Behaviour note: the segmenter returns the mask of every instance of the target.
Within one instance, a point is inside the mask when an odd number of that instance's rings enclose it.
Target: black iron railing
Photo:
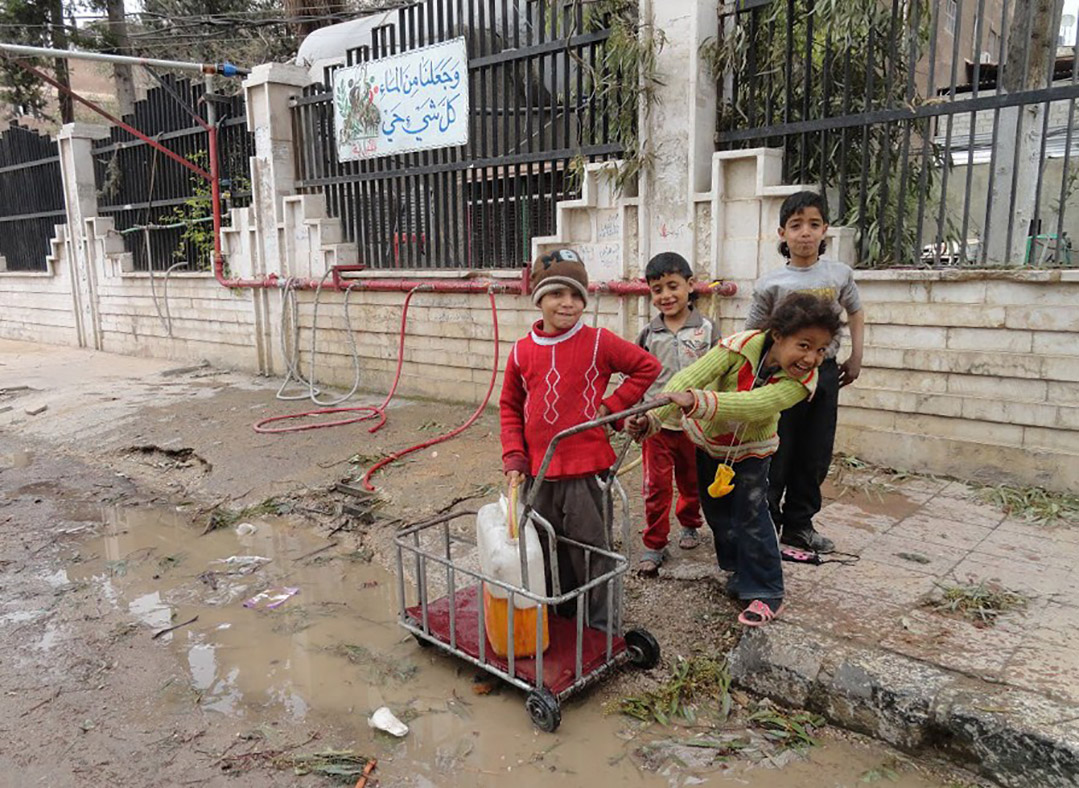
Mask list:
[[[100,214],[112,217],[128,251],[132,253],[135,270],[164,270],[180,262],[188,262],[187,270],[208,269],[211,261],[210,184],[119,127],[112,127],[110,137],[96,142],[93,150]],[[191,115],[195,111],[205,118],[203,83],[162,76],[162,86],[149,90],[146,98],[136,103],[134,115],[126,119],[136,128],[174,152],[208,170],[207,135]],[[219,154],[226,221],[228,207],[244,207],[250,203],[249,159],[254,153],[253,136],[248,132],[243,95],[217,98]]]
[[[325,193],[330,214],[341,219],[348,240],[358,243],[362,263],[378,268],[485,268],[520,265],[529,258],[532,238],[554,232],[556,203],[579,195],[583,164],[618,157],[623,149],[612,129],[613,99],[604,76],[610,32],[582,3],[544,0],[426,0],[397,10],[387,23],[373,29],[370,42],[348,53],[351,65],[462,36],[467,40],[470,122],[468,145],[356,162],[338,162],[335,150],[330,70],[323,85],[312,86],[292,102],[299,190]]]
[[[54,226],[65,223],[64,197],[58,147],[53,139],[12,123],[0,136],[0,253],[9,271],[45,271],[50,239],[54,236]]]
[[[817,187],[828,195],[833,221],[857,228],[860,266],[1076,265],[1069,238],[1079,232],[1079,215],[1073,199],[1079,180],[1072,158],[1077,143],[1075,101],[1079,94],[1079,47],[1074,38],[1039,55],[1029,30],[1014,18],[1019,0],[851,0],[835,4],[810,0],[741,0],[720,18],[718,38],[709,48],[721,95],[716,144],[720,150],[766,146],[783,149],[783,180]],[[1011,81],[999,64],[1011,61]],[[1015,70],[1026,69],[1019,82]]]

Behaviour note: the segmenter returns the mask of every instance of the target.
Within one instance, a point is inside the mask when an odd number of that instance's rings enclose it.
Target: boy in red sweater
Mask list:
[[[510,487],[529,482],[538,472],[551,439],[560,431],[635,405],[662,371],[656,357],[605,329],[592,329],[581,320],[588,298],[588,277],[584,264],[573,250],[561,249],[541,256],[533,265],[531,276],[532,299],[542,315],[529,334],[515,343],[506,366],[500,404],[504,472]],[[605,549],[610,547],[604,525],[603,498],[599,479],[612,465],[616,457],[603,428],[595,428],[560,441],[533,504],[537,512],[550,522],[558,535]],[[607,559],[593,560],[587,573],[583,551],[560,543],[558,550],[560,583],[563,594],[612,569]],[[587,624],[603,630],[610,619],[605,588],[589,594]],[[616,372],[626,377],[610,396],[604,397],[610,378]],[[566,615],[576,615],[575,609],[558,611]]]

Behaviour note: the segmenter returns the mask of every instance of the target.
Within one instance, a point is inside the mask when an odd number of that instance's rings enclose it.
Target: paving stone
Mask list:
[[[930,543],[959,549],[972,550],[990,534],[992,528],[959,520],[943,518],[923,513],[919,513],[903,520],[887,532],[892,535],[903,537],[916,541]]]
[[[1008,560],[1019,559],[1033,564],[1069,570],[1079,566],[1079,543],[1059,542],[1044,534],[1017,532],[998,528],[986,537],[974,550],[974,555],[987,555]]]
[[[823,633],[841,640],[870,644],[878,643],[883,635],[895,629],[906,610],[903,606],[867,596],[854,594],[819,585],[799,594],[788,593],[783,618],[801,627]]]
[[[1079,685],[1076,681],[1075,662],[1076,655],[1075,644],[1061,645],[1031,639],[1013,654],[1006,667],[1006,680],[1009,684],[1038,692],[1063,702],[1075,704],[1079,714]]]
[[[1055,600],[1066,602],[1071,599],[1075,581],[1072,572],[1064,569],[1043,566],[1014,558],[1004,559],[972,552],[952,570],[953,579],[960,582],[996,582],[1005,588],[1047,601]]]
[[[905,614],[900,626],[881,639],[881,646],[904,655],[968,675],[993,681],[999,680],[1008,660],[1024,641],[1024,633],[1005,628],[991,627],[981,628],[956,617],[946,616],[922,609],[914,609]]]
[[[1050,525],[1024,519],[1007,517],[1000,525],[999,529],[1023,534],[1035,539],[1045,537],[1054,541],[1072,544],[1079,544],[1079,524],[1072,525],[1065,523]]]
[[[1079,606],[1051,601],[1030,612],[1029,631],[1029,639],[1036,641],[1043,641],[1059,647],[1070,648],[1074,654],[1079,655]]]
[[[872,530],[860,527],[853,527],[848,525],[822,521],[818,518],[817,528],[821,533],[834,541],[837,550],[845,552],[857,554],[878,537],[878,533]]]
[[[822,531],[833,525],[843,525],[873,533],[882,533],[894,526],[902,518],[879,512],[868,511],[860,506],[840,500],[825,505],[815,519]]]
[[[822,580],[822,584],[843,592],[866,596],[899,605],[911,605],[934,588],[935,578],[922,572],[891,564],[884,564],[866,560],[853,565],[828,565],[821,568],[827,571]]]
[[[951,480],[938,490],[938,496],[966,501],[971,501],[976,500],[977,494],[977,489],[965,482],[956,480]]]
[[[889,533],[880,535],[859,552],[862,559],[898,566],[926,574],[941,576],[947,575],[960,561],[968,555],[968,551],[960,548],[950,547]]]
[[[928,502],[923,508],[923,513],[933,517],[987,527],[994,527],[1000,524],[1005,517],[1004,513],[995,507],[988,504],[956,497],[950,497],[941,493]]]

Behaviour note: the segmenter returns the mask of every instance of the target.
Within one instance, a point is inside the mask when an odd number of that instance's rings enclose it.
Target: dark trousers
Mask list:
[[[732,588],[742,600],[775,600],[784,597],[783,575],[778,538],[767,506],[767,485],[770,458],[748,458],[732,464],[735,473],[732,492],[720,498],[711,498],[706,489],[713,480],[720,461],[698,449],[696,459],[702,506],[706,520],[713,533],[717,559],[721,569],[734,573]]]
[[[779,448],[772,458],[769,480],[768,503],[775,525],[788,534],[811,530],[813,517],[822,509],[821,486],[827,475],[832,458],[837,419],[838,399],[838,366],[834,359],[828,359],[819,366],[819,380],[813,400],[805,400],[782,412],[778,428]]]
[[[582,543],[609,550],[610,546],[604,518],[605,499],[596,476],[585,477],[543,482],[535,498],[534,509],[551,524],[557,534]],[[563,594],[579,587],[598,575],[612,571],[614,567],[613,560],[593,554],[587,562],[583,549],[559,542],[557,550],[560,589]],[[608,585],[614,590],[617,599],[617,588],[612,582],[597,586],[586,594],[586,625],[605,630],[610,617],[607,600]],[[557,607],[555,611],[559,616],[576,617],[576,605],[572,601]],[[537,525],[537,532],[543,545],[545,559],[550,555],[545,528]],[[552,593],[550,560],[545,563],[548,593]]]

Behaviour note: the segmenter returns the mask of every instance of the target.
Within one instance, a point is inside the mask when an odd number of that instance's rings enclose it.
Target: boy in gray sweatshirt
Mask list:
[[[804,190],[788,197],[780,208],[780,252],[789,259],[786,266],[763,275],[756,284],[746,328],[759,328],[776,307],[792,292],[810,293],[834,303],[836,309],[847,312],[852,347],[848,359],[839,365],[835,359],[841,346],[838,335],[818,368],[819,380],[815,395],[782,413],[778,429],[780,445],[772,460],[769,475],[769,506],[782,543],[823,553],[835,551],[834,542],[815,530],[812,518],[821,510],[821,485],[826,478],[832,457],[837,418],[839,389],[853,382],[860,375],[864,335],[864,315],[858,289],[850,267],[838,261],[823,259],[829,212],[824,196]]]

